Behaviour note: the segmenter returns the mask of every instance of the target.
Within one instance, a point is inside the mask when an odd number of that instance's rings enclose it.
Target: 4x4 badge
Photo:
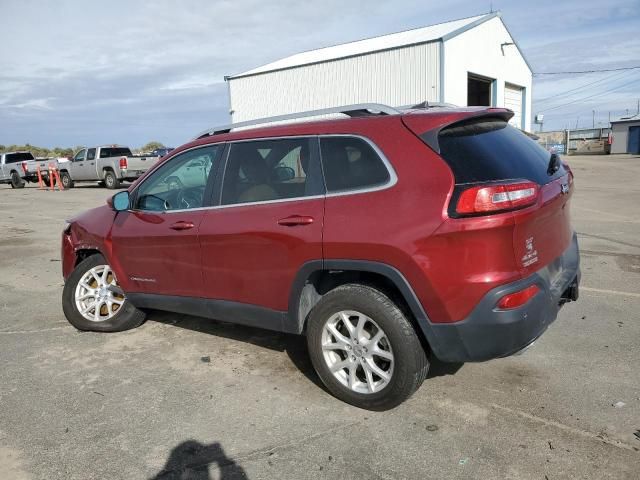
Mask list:
[[[562,185],[561,183],[561,193],[564,194],[568,194],[569,192],[569,185],[567,183],[563,183]]]

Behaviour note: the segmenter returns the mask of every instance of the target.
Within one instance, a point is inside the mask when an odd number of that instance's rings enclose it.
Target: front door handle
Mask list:
[[[287,227],[296,226],[309,225],[314,222],[314,218],[309,216],[292,215],[288,217],[278,220],[278,224],[284,226],[289,226]]]
[[[192,222],[182,221],[178,221],[170,226],[171,229],[180,231],[181,230],[187,230],[192,228],[196,225]]]

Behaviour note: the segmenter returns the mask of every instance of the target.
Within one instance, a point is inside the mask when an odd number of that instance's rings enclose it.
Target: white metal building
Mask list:
[[[611,153],[615,154],[622,153],[640,154],[640,113],[632,116],[622,118],[616,121],[611,121],[613,141],[611,149]]]
[[[350,104],[375,102],[395,106],[413,105],[423,102],[445,102],[463,106],[480,105],[506,107],[516,112],[511,122],[519,128],[530,130],[532,71],[518,46],[502,20],[499,11],[411,30],[300,53],[239,74],[225,77],[228,82],[232,122],[239,122],[259,118]]]

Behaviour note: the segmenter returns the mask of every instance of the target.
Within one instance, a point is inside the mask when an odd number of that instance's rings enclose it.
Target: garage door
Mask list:
[[[522,103],[523,99],[523,91],[522,87],[506,83],[505,86],[505,91],[504,104],[505,108],[511,109],[515,114],[509,122],[512,125],[518,128],[522,128],[522,123],[521,125],[523,107]]]

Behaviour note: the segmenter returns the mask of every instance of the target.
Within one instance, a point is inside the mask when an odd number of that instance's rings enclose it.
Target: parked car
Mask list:
[[[214,129],[172,152],[127,191],[119,192],[104,205],[73,218],[62,234],[63,308],[67,319],[79,330],[120,331],[141,325],[148,307],[306,336],[309,354],[320,379],[334,396],[359,407],[375,410],[391,409],[409,397],[423,383],[433,356],[445,362],[483,361],[511,355],[531,345],[553,323],[562,304],[577,299],[580,276],[578,243],[569,220],[569,204],[574,188],[570,167],[507,123],[514,112],[499,108],[439,108],[398,110],[376,104],[310,112],[314,116],[342,112],[353,117],[238,130],[228,127]]]
[[[14,188],[23,188],[27,182],[38,182],[37,169],[40,166],[43,178],[48,178],[48,174],[49,162],[58,162],[54,159],[36,159],[31,152],[24,151],[18,152],[9,152],[0,154],[0,184],[9,184]]]
[[[62,184],[66,189],[71,188],[78,182],[93,181],[102,181],[108,189],[117,189],[122,181],[134,181],[150,168],[158,159],[157,157],[134,156],[128,147],[114,145],[97,147],[85,148],[76,153],[70,162],[61,163],[59,167]]]
[[[162,158],[173,150],[175,149],[171,147],[166,147],[164,148],[160,148],[152,151],[151,154],[153,156],[157,156],[158,158]]]

